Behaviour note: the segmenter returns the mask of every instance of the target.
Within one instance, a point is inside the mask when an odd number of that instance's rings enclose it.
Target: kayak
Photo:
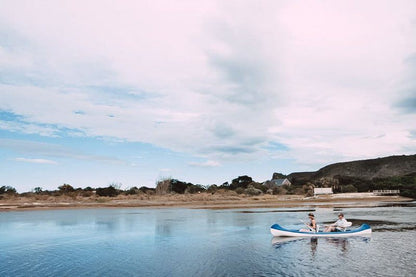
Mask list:
[[[331,232],[307,232],[296,230],[292,230],[286,229],[282,227],[279,224],[275,224],[271,226],[270,230],[273,236],[296,237],[338,237],[359,236],[371,234],[371,228],[368,224],[363,224],[359,227],[355,229],[343,231]]]

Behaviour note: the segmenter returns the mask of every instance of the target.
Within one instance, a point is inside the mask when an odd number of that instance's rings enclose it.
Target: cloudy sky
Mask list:
[[[38,186],[50,190],[66,182],[76,187],[104,187],[114,182],[122,183],[124,188],[135,186],[154,186],[157,179],[168,177],[203,185],[220,184],[245,173],[258,181],[270,179],[273,172],[291,173],[297,171],[315,170],[334,162],[416,153],[416,1],[275,1],[142,1],[0,1],[0,185],[11,185],[19,191],[28,191]]]

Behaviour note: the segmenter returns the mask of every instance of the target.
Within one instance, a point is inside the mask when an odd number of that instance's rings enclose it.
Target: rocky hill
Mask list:
[[[416,174],[416,155],[393,156],[381,158],[355,161],[338,163],[332,164],[324,167],[315,172],[299,172],[288,175],[288,179],[293,183],[298,184],[309,182],[315,182],[324,178],[332,179],[335,178],[351,178],[363,180],[369,180],[411,175]]]

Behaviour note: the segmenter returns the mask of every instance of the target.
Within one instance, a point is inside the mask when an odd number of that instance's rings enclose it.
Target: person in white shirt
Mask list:
[[[334,223],[326,226],[324,232],[333,232],[338,230],[341,228],[346,228],[348,224],[346,218],[345,220],[344,215],[343,213],[339,213],[338,216],[338,220]]]

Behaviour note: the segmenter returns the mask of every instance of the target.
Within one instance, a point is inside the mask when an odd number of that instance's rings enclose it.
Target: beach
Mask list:
[[[73,198],[66,196],[47,196],[43,195],[27,197],[15,196],[0,200],[0,211],[23,211],[53,209],[107,208],[149,207],[154,208],[160,208],[179,207],[197,209],[222,209],[245,208],[267,208],[298,207],[366,207],[387,205],[396,202],[406,202],[413,199],[399,196],[378,196],[371,193],[347,193],[306,197],[302,195],[270,195],[248,196],[231,193],[217,194],[202,193],[196,194],[137,195],[133,196],[120,195],[116,197],[77,197]]]

